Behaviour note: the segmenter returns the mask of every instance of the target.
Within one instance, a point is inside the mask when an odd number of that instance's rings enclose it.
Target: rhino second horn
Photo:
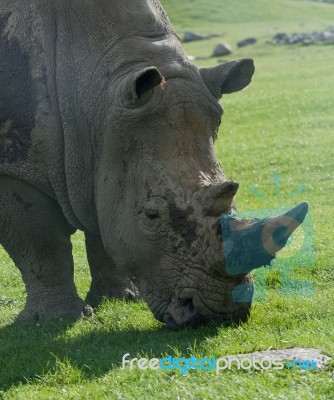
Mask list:
[[[221,184],[211,185],[203,188],[196,194],[200,199],[203,212],[204,215],[216,216],[218,217],[221,213],[230,212],[233,199],[239,187],[239,183],[232,181],[227,181]]]

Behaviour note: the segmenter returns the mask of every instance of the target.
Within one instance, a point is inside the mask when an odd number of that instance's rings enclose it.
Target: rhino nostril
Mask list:
[[[165,322],[168,329],[173,330],[171,331],[176,331],[180,329],[181,327],[182,326],[178,325],[172,316],[168,316]]]
[[[222,230],[220,222],[219,225],[217,227],[217,235],[222,236]]]
[[[195,308],[192,299],[185,299],[181,301],[181,304],[183,308],[184,312],[184,322],[187,323],[188,323],[193,319],[196,314]]]
[[[181,314],[177,320],[178,322],[174,319],[172,315],[168,314],[165,316],[164,321],[169,329],[176,331],[186,326],[190,326],[195,327],[199,326],[207,320],[201,316],[196,310],[191,297],[186,299],[179,300],[179,305],[181,309]]]
[[[222,239],[222,229],[220,221],[219,221],[216,227],[216,234],[221,242]]]
[[[183,325],[189,325],[193,327],[195,327],[199,326],[205,321],[201,314],[196,310],[192,299],[188,299],[184,301],[183,306],[184,315],[183,318]]]

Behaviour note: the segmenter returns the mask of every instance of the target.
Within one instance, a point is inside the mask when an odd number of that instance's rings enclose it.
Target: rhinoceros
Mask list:
[[[155,317],[172,329],[214,321],[219,323],[244,321],[249,314],[252,300],[252,270],[269,263],[285,244],[290,234],[303,220],[307,212],[307,204],[303,203],[286,214],[263,220],[243,220],[235,215],[234,197],[238,189],[237,182],[226,180],[213,148],[223,112],[219,101],[223,95],[239,91],[250,83],[254,70],[253,60],[246,59],[229,62],[210,68],[200,69],[189,61],[165,12],[158,0],[13,0],[2,0],[0,4],[0,242],[21,272],[27,293],[26,306],[17,319],[30,320],[88,316],[103,297],[135,299],[141,296],[147,303]],[[71,236],[77,230],[83,231],[92,281],[85,301],[78,296],[74,282]]]

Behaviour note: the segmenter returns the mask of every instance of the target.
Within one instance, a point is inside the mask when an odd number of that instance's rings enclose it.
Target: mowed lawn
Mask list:
[[[0,398],[11,399],[274,399],[334,399],[334,363],[323,371],[239,371],[235,369],[217,374],[213,371],[190,371],[182,377],[179,371],[121,370],[122,355],[129,352],[132,357],[161,358],[165,356],[184,357],[218,357],[273,348],[312,347],[334,358],[334,214],[334,45],[290,46],[274,46],[265,43],[277,32],[311,32],[334,23],[334,5],[296,0],[239,0],[164,0],[164,5],[180,36],[187,30],[203,33],[223,33],[223,37],[184,45],[188,54],[198,57],[209,56],[218,40],[226,40],[234,48],[234,54],[221,60],[252,57],[255,61],[256,71],[252,84],[243,92],[223,97],[225,113],[216,146],[219,159],[228,177],[240,183],[237,202],[239,212],[259,212],[265,209],[274,211],[281,206],[292,206],[304,200],[310,203],[309,230],[297,232],[292,244],[292,253],[297,253],[304,240],[309,239],[312,245],[308,258],[291,270],[288,280],[280,268],[261,270],[256,274],[257,281],[265,285],[265,295],[253,304],[251,316],[247,323],[237,327],[208,326],[195,330],[188,328],[176,333],[170,332],[154,318],[145,303],[106,302],[96,310],[94,317],[73,322],[58,321],[46,323],[15,324],[15,317],[24,306],[25,292],[19,273],[4,251],[0,251]],[[73,238],[77,285],[80,295],[85,296],[89,286],[89,276],[82,233],[77,233]],[[252,35],[259,39],[256,45],[238,49],[235,42]],[[291,282],[308,281],[309,291],[286,291]],[[218,59],[196,60],[199,66],[217,66]]]

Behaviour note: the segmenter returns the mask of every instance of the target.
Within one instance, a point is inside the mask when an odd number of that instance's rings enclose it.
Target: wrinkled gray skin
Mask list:
[[[139,291],[156,317],[172,328],[209,321],[241,321],[248,316],[251,300],[233,302],[232,289],[243,283],[251,283],[250,269],[235,276],[226,271],[219,218],[221,213],[231,211],[238,185],[225,179],[213,147],[222,114],[218,101],[223,94],[240,90],[250,82],[254,69],[252,60],[243,60],[208,69],[200,70],[188,61],[161,5],[155,0],[137,0],[135,8],[132,0],[1,0],[0,8],[0,242],[20,269],[27,291],[27,302],[18,319],[41,319],[90,315],[92,311],[88,304],[97,305],[103,296],[136,299]],[[85,302],[78,297],[73,280],[73,265],[70,235],[78,229],[85,231],[87,252],[93,283]],[[272,219],[274,225],[284,225],[290,234],[292,228],[278,217]],[[254,243],[254,248],[262,248],[260,243]],[[251,249],[245,253],[251,259]]]

